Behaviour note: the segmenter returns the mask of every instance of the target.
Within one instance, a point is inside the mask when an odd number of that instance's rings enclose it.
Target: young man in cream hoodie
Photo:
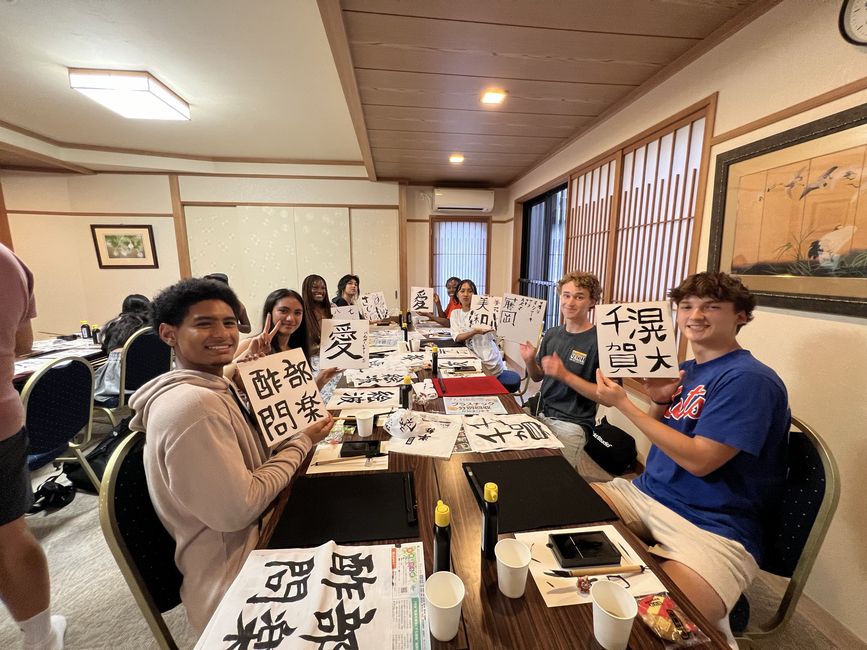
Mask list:
[[[258,539],[260,515],[288,483],[312,447],[326,436],[334,420],[329,416],[270,453],[263,443],[251,415],[239,399],[232,384],[222,376],[223,366],[231,363],[239,342],[237,297],[228,286],[211,280],[186,279],[164,290],[153,302],[153,323],[163,341],[173,348],[177,368],[140,387],[129,402],[136,414],[130,428],[146,432],[144,462],[150,495],[158,515],[176,543],[175,562],[184,577],[180,593],[192,627],[200,634]]]

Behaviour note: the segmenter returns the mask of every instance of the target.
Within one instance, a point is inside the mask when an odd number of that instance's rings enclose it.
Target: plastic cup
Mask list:
[[[407,342],[405,341],[399,341],[397,345],[397,352],[400,353],[405,353],[409,351]]]
[[[626,650],[633,623],[637,613],[637,603],[634,597],[622,586],[614,582],[605,580],[599,580],[592,585],[590,590],[593,606],[593,623],[594,635],[599,644],[606,650]]]
[[[357,432],[360,437],[368,437],[372,435],[374,424],[374,418],[375,416],[373,412],[368,410],[358,410],[355,415],[357,428]]]
[[[446,571],[441,571],[433,574],[426,580],[424,588],[429,629],[434,638],[440,641],[449,641],[457,635],[460,621],[461,607],[465,592],[464,584],[456,574]]]
[[[529,548],[517,539],[507,538],[499,541],[495,547],[495,555],[497,562],[498,587],[502,594],[510,598],[519,598],[524,595],[525,587],[531,556]]]

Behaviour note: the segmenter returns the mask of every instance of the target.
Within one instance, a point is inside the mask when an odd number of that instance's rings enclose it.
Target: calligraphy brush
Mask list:
[[[545,575],[564,578],[590,576],[612,574],[626,574],[643,573],[647,567],[640,565],[623,565],[621,566],[593,567],[570,569],[556,569],[544,571]]]
[[[369,459],[388,456],[388,453],[379,452],[377,453],[368,453],[362,456],[351,456],[339,458],[320,461],[313,463],[316,466],[325,465],[361,459]]]

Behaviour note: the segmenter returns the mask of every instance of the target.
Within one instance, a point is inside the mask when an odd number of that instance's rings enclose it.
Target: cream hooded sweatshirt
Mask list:
[[[299,435],[271,457],[230,391],[230,383],[222,377],[191,370],[175,370],[158,377],[141,387],[130,400],[130,407],[137,413],[130,424],[131,429],[146,432],[144,463],[150,495],[159,517],[176,542],[175,562],[184,576],[180,594],[192,626],[200,635],[219,602],[257,542],[259,516],[289,482],[311,448],[313,442],[304,434]]]

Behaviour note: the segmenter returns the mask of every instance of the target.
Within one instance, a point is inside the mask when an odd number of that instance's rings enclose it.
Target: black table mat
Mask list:
[[[406,493],[412,474],[403,472],[394,473],[358,474],[298,478],[294,483],[286,508],[276,526],[268,546],[272,549],[317,546],[329,540],[339,543],[377,541],[388,539],[418,538],[419,534],[417,519],[414,486],[412,490],[411,503],[407,504]]]
[[[551,527],[569,526],[617,519],[616,514],[562,456],[546,456],[527,459],[464,463],[463,468],[481,508],[483,487],[486,482],[495,482],[499,489],[499,533],[509,533]]]

